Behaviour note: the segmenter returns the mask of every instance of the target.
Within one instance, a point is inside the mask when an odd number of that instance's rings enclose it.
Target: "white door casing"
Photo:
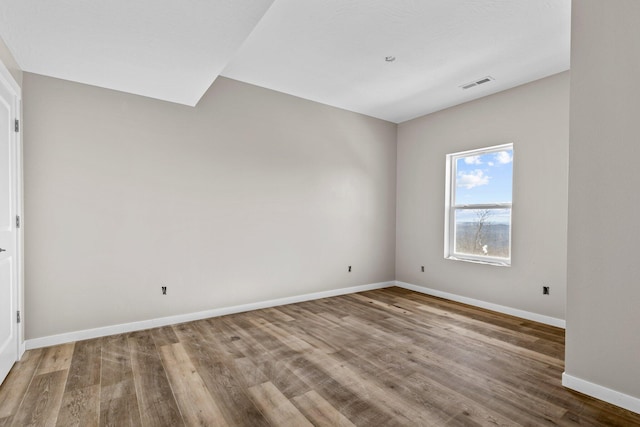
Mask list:
[[[20,187],[21,183],[20,176],[20,139],[15,127],[19,115],[20,95],[19,88],[4,66],[0,62],[0,384],[20,355],[19,345],[21,341],[19,326],[17,322],[17,315],[19,308],[21,287],[19,283],[21,279],[19,258],[21,252],[17,219],[21,207]]]

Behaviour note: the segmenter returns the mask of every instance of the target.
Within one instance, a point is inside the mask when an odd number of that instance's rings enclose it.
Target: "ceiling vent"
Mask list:
[[[490,82],[494,80],[491,76],[487,76],[485,77],[480,79],[476,81],[465,84],[461,86],[460,87],[464,90],[469,89],[476,86]]]

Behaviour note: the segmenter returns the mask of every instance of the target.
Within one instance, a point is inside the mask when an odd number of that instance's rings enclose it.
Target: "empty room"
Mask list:
[[[41,1],[0,0],[0,426],[640,426],[640,265],[634,252],[640,242],[638,176],[640,97],[640,3],[635,0],[433,0],[392,2],[379,0]]]

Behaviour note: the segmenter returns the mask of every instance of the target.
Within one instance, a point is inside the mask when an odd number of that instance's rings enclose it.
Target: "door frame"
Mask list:
[[[21,87],[7,68],[4,63],[0,59],[0,79],[13,93],[15,97],[15,109],[16,115],[15,119],[19,120],[19,131],[13,133],[15,148],[15,163],[16,167],[15,176],[16,179],[15,184],[16,215],[20,216],[20,226],[17,230],[15,251],[16,265],[16,285],[15,294],[17,298],[16,305],[21,314],[21,321],[17,326],[18,347],[17,352],[19,361],[25,351],[24,318],[24,229],[23,202],[23,156],[22,137],[23,133],[22,110],[22,94]]]

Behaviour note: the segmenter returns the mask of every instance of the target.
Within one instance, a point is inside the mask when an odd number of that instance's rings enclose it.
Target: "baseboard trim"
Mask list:
[[[214,317],[289,304],[384,288],[392,286],[396,286],[425,294],[443,298],[542,323],[558,327],[565,328],[564,320],[503,306],[403,282],[399,281],[389,281],[313,293],[264,301],[214,309],[197,312],[140,321],[103,327],[76,331],[26,340],[23,347],[27,350],[105,336],[136,331]]]
[[[562,375],[562,385],[565,387],[584,394],[640,414],[640,398],[634,397],[605,387],[582,379],[568,374],[565,371]]]
[[[319,299],[336,296],[384,288],[396,285],[394,281],[390,281],[312,293],[264,301],[214,309],[203,311],[128,323],[71,332],[25,340],[25,346],[27,350],[67,343],[82,340],[164,326],[231,314],[272,307]]]
[[[433,296],[442,298],[498,312],[549,325],[565,329],[566,325],[565,320],[526,311],[483,301],[450,293],[432,289],[425,287],[399,281],[395,281],[395,285],[402,288]]]

